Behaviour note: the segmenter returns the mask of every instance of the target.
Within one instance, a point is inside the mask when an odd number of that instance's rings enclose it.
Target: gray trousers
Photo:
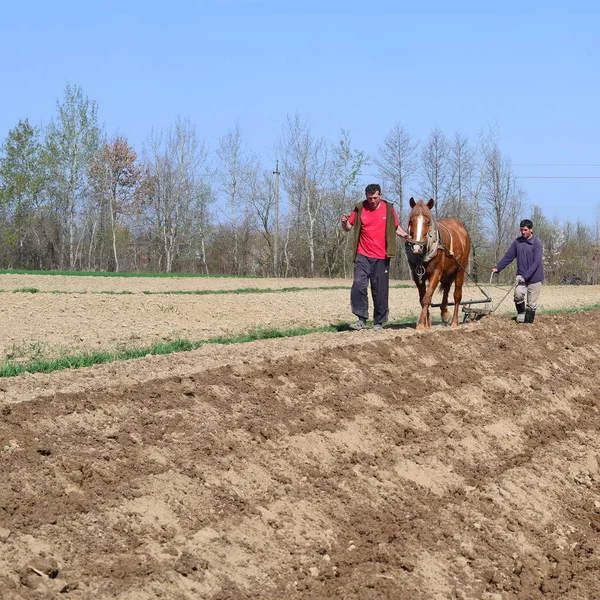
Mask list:
[[[526,301],[526,308],[536,311],[542,286],[542,282],[538,282],[531,284],[518,284],[514,291],[514,299],[515,303],[519,304]]]
[[[388,320],[389,312],[388,304],[389,294],[389,259],[376,259],[367,257],[358,253],[355,260],[353,285],[351,291],[351,311],[359,318],[367,320],[369,315],[368,296],[367,289],[370,281],[374,310],[373,320],[375,324],[382,324]]]

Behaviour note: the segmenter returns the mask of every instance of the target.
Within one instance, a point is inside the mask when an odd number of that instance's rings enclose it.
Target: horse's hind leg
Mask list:
[[[442,300],[440,305],[441,315],[442,322],[447,325],[449,324],[450,320],[450,314],[448,310],[448,299],[450,288],[450,283],[446,283],[443,280],[441,284],[443,292]]]
[[[453,316],[451,326],[454,328],[458,326],[460,303],[462,299],[462,288],[464,281],[465,270],[460,269],[456,276],[454,287],[454,303],[455,303]]]

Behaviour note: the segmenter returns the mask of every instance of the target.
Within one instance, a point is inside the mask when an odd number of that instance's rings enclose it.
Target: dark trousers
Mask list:
[[[367,288],[370,281],[371,291],[374,307],[374,313],[373,320],[375,324],[382,324],[388,320],[389,312],[388,304],[389,292],[389,259],[376,259],[357,254],[355,259],[354,278],[351,293],[351,311],[359,318],[367,320],[369,312]]]

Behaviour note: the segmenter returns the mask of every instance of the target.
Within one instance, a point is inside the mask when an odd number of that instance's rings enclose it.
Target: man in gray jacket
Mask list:
[[[521,323],[533,323],[544,277],[543,262],[542,258],[543,250],[542,243],[533,233],[533,224],[531,220],[525,219],[520,222],[521,235],[513,242],[504,256],[492,270],[492,272],[499,273],[516,258],[517,262],[517,283],[514,294],[514,299],[517,312],[516,322]]]

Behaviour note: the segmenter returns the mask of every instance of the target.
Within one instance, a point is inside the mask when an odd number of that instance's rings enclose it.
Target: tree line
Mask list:
[[[178,118],[169,129],[151,133],[138,154],[125,136],[108,137],[98,122],[98,106],[77,85],[67,85],[51,122],[45,127],[35,127],[25,118],[11,129],[0,149],[0,268],[73,271],[170,272],[288,277],[350,277],[352,273],[352,240],[340,228],[340,216],[364,198],[365,178],[381,183],[385,198],[395,204],[401,223],[406,223],[409,197],[434,198],[436,217],[452,216],[464,222],[473,239],[469,274],[475,280],[484,280],[517,233],[519,219],[530,216],[544,245],[547,281],[559,283],[565,274],[576,274],[585,283],[600,283],[600,209],[590,223],[549,221],[539,206],[528,207],[524,191],[492,131],[472,140],[457,132],[449,136],[435,126],[424,141],[415,139],[401,123],[394,123],[372,157],[355,147],[346,129],[334,141],[317,136],[298,115],[289,116],[275,145],[276,165],[265,165],[257,153],[247,149],[241,126],[236,122],[211,150],[189,119]],[[392,278],[409,278],[405,255],[401,247],[392,265]]]

